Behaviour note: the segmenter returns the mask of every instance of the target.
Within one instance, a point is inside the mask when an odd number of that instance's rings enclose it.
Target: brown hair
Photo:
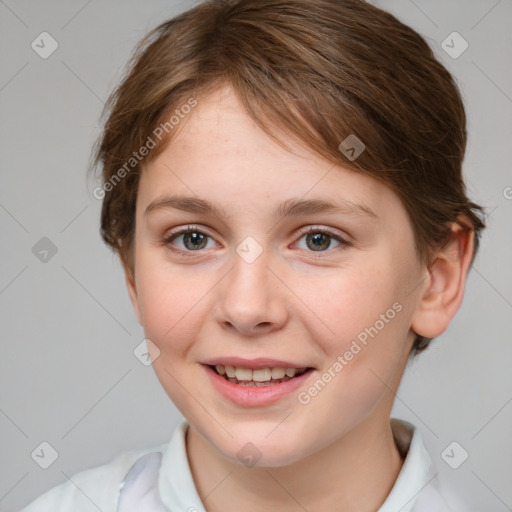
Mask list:
[[[134,272],[133,249],[137,190],[142,165],[157,156],[175,132],[168,120],[186,105],[226,83],[233,87],[250,115],[268,135],[285,147],[272,129],[277,126],[330,161],[376,178],[396,192],[407,210],[414,228],[416,248],[420,261],[428,263],[433,250],[442,245],[449,233],[448,223],[465,218],[464,227],[475,231],[475,255],[478,248],[480,232],[485,226],[481,216],[483,209],[467,198],[462,173],[462,164],[466,143],[466,117],[461,97],[450,73],[437,61],[428,45],[420,35],[388,13],[360,0],[208,0],[153,29],[137,46],[122,82],[109,98],[103,112],[109,116],[95,149],[94,166],[101,164],[103,177],[101,227],[102,237],[120,256],[128,271]],[[354,161],[340,150],[340,144],[350,135],[355,135],[366,147]],[[167,127],[165,136],[148,152],[143,150],[163,123]],[[417,336],[413,349],[415,354],[424,350],[432,339]],[[141,159],[138,152],[148,154]]]

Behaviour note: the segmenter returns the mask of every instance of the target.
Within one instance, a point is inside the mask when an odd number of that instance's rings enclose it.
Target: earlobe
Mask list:
[[[431,264],[427,269],[428,273],[419,303],[413,316],[411,328],[416,334],[429,338],[437,337],[445,331],[461,304],[463,298],[466,280],[471,263],[474,247],[474,231],[463,227],[454,222],[451,227],[451,235],[446,244],[435,253]]]

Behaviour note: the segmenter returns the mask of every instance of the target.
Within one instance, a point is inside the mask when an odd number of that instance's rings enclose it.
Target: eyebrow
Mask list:
[[[365,205],[346,200],[340,200],[337,204],[320,199],[310,199],[306,200],[299,198],[291,198],[276,206],[273,211],[273,217],[280,218],[303,215],[312,215],[321,213],[344,214],[369,217],[377,221],[378,217],[374,211]],[[193,197],[165,196],[152,201],[145,210],[144,215],[145,216],[152,212],[163,209],[177,209],[188,212],[216,216],[220,218],[224,217],[228,217],[227,213],[220,207],[214,205],[210,202],[206,200]]]

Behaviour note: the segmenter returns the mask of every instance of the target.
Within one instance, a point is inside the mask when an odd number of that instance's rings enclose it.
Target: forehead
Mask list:
[[[375,211],[389,208],[390,203],[401,203],[395,193],[377,180],[362,173],[347,169],[324,159],[298,141],[276,129],[276,135],[289,146],[289,151],[270,138],[246,112],[244,107],[232,89],[227,85],[206,96],[198,99],[198,103],[194,110],[184,119],[175,136],[163,151],[143,170],[139,192],[141,200],[146,203],[166,194],[196,196],[206,199],[215,205],[231,207],[241,212],[252,206],[262,207],[271,199],[284,201],[289,198],[322,199],[332,202],[346,201],[359,204]]]

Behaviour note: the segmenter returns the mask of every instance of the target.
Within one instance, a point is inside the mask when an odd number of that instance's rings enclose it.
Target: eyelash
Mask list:
[[[197,255],[195,254],[203,251],[200,249],[195,251],[189,250],[183,250],[173,246],[172,242],[177,238],[182,235],[193,232],[205,235],[213,240],[213,238],[196,226],[189,225],[188,227],[181,228],[171,233],[162,240],[162,245],[181,256],[187,256],[192,257]],[[339,242],[339,246],[333,249],[329,249],[322,251],[307,251],[315,257],[322,257],[322,253],[330,253],[337,249],[342,249],[353,245],[352,243],[344,239],[338,235],[326,229],[313,226],[310,226],[306,229],[301,231],[298,240],[311,233],[321,233]]]

